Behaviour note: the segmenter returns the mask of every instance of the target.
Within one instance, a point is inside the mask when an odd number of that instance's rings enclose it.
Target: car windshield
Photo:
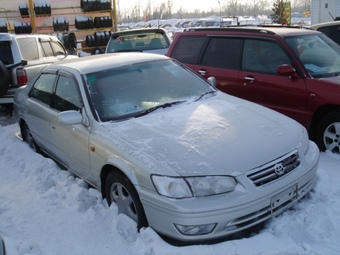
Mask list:
[[[113,52],[132,51],[143,51],[161,49],[166,49],[170,47],[170,42],[165,34],[157,32],[145,31],[134,31],[124,34],[114,34],[107,47],[107,52],[109,53]]]
[[[97,72],[86,75],[87,82],[94,106],[101,121],[121,120],[133,117],[138,117],[147,114],[156,109],[162,107],[167,107],[190,100],[198,100],[205,94],[216,91],[214,88],[197,75],[182,66],[173,60],[161,60],[157,61],[147,62]]]
[[[289,37],[285,39],[287,43],[299,58],[302,63],[311,76],[315,78],[321,78],[325,77],[336,76],[340,74],[340,46],[323,34],[319,35],[312,34],[301,36]]]

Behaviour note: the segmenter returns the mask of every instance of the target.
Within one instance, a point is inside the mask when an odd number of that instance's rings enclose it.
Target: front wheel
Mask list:
[[[29,129],[27,124],[25,122],[24,124],[21,131],[22,137],[24,141],[26,141],[32,150],[36,152],[39,152],[39,147],[34,140],[34,139]]]
[[[131,182],[124,175],[117,173],[111,173],[106,177],[105,188],[105,193],[109,206],[113,201],[117,205],[119,213],[122,213],[133,219],[137,223],[137,227],[139,231],[139,229],[148,225],[144,210],[140,200],[137,192]]]
[[[321,151],[329,150],[334,153],[339,154],[340,154],[340,111],[335,111],[325,116],[320,122],[317,129],[316,138],[316,142],[319,147]]]

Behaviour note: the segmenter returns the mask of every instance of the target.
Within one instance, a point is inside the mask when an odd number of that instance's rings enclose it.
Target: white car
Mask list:
[[[178,62],[165,56],[145,53],[114,53],[85,57],[48,66],[26,87],[19,90],[14,97],[14,115],[20,127],[22,137],[34,150],[44,152],[60,164],[100,190],[109,203],[116,203],[120,213],[124,213],[136,221],[138,229],[149,226],[162,235],[185,242],[201,242],[222,238],[255,225],[277,215],[294,204],[315,186],[319,155],[318,147],[309,140],[305,128],[290,118],[262,106],[223,93],[213,88],[214,78],[209,79],[210,84]]]
[[[57,37],[49,35],[37,34],[20,34],[0,33],[0,104],[9,104],[13,102],[13,96],[18,87],[25,85],[28,82],[43,68],[48,65],[63,60],[73,58],[78,58],[78,56],[68,54],[64,46]]]

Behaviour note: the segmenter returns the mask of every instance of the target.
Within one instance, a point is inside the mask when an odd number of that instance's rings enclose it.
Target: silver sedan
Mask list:
[[[293,205],[314,187],[319,157],[319,151],[315,144],[309,140],[305,128],[293,120],[269,109],[218,91],[213,86],[213,78],[208,83],[176,61],[165,56],[145,53],[114,53],[110,54],[85,57],[49,66],[42,71],[25,87],[16,93],[14,103],[14,115],[20,127],[22,137],[35,151],[47,154],[61,165],[100,190],[109,203],[115,203],[120,213],[126,214],[136,222],[138,229],[149,226],[162,235],[185,242],[200,242],[221,238],[255,225],[277,215]]]

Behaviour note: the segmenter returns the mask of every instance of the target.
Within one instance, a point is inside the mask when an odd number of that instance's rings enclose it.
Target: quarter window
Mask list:
[[[243,41],[242,39],[228,38],[217,37],[215,38],[211,38],[208,45],[201,62],[202,65],[220,68],[236,69],[240,69],[241,56]]]
[[[30,97],[34,98],[48,105],[50,105],[50,103],[52,96],[53,87],[55,82],[56,76],[57,75],[51,74],[41,74],[39,78],[36,81],[31,91],[30,92]]]

